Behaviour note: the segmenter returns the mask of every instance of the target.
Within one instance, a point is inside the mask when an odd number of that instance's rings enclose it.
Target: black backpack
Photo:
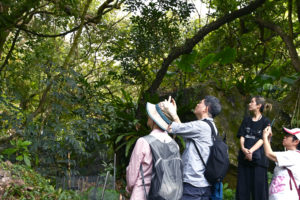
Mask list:
[[[143,137],[149,144],[151,149],[153,161],[151,184],[149,194],[146,193],[142,165],[140,165],[140,172],[142,176],[142,180],[144,188],[145,196],[146,200],[180,200],[182,196],[183,189],[182,176],[182,169],[183,167],[182,162],[177,144],[173,139],[168,143],[164,143],[154,137],[154,136],[148,135]]]
[[[226,143],[225,142],[226,139],[222,140],[221,138],[216,135],[215,130],[212,124],[209,120],[205,119],[202,121],[205,121],[211,127],[212,133],[213,144],[210,148],[210,153],[206,165],[205,163],[196,144],[194,140],[192,140],[201,159],[205,167],[205,170],[204,175],[208,182],[213,185],[218,182],[222,182],[222,181],[226,174],[228,170],[229,166],[229,162],[228,147]]]

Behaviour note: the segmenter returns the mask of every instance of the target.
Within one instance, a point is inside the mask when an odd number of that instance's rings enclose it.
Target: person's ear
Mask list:
[[[210,113],[209,112],[208,109],[209,111],[209,106],[206,106],[205,111],[206,113]]]
[[[257,104],[258,107],[259,105],[259,111],[262,106],[262,104]]]

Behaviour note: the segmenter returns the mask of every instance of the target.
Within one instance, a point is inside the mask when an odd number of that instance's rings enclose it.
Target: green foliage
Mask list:
[[[200,68],[205,69],[212,64],[216,62],[220,63],[222,65],[233,63],[235,60],[237,55],[236,54],[236,50],[232,48],[228,47],[226,47],[221,51],[217,53],[211,53],[206,56],[200,61],[199,66]]]
[[[103,188],[99,187],[98,186],[97,191],[94,191],[94,188],[89,188],[87,191],[83,192],[68,190],[64,190],[60,189],[56,190],[51,184],[50,186],[50,181],[46,179],[32,169],[22,165],[10,164],[7,162],[0,162],[0,169],[2,170],[9,171],[12,176],[12,180],[10,184],[8,184],[6,189],[2,197],[4,199],[42,199],[55,200],[59,199],[64,200],[71,199],[78,200],[91,199],[90,197],[96,194],[99,200],[102,194]],[[119,195],[115,190],[105,189],[104,199],[111,200],[109,199],[119,199]]]
[[[272,180],[273,176],[273,174],[272,173],[268,171],[267,175],[268,177],[268,184],[269,186]]]
[[[145,131],[139,123],[140,123],[136,118],[135,112],[136,108],[136,104],[133,101],[132,97],[124,90],[122,90],[123,98],[115,98],[111,103],[106,105],[106,108],[107,118],[110,122],[110,126],[111,128],[109,142],[114,146],[116,151],[122,154],[124,153],[125,157],[128,157],[129,153],[139,136],[146,134],[142,131]],[[139,129],[142,128],[142,130]]]
[[[32,142],[28,141],[23,141],[20,139],[16,139],[18,140],[14,140],[10,141],[10,144],[14,147],[5,149],[2,153],[7,155],[10,156],[13,154],[15,155],[15,159],[18,161],[24,161],[26,165],[30,167],[31,165],[31,161],[30,154],[28,148],[29,144],[30,146]]]
[[[80,197],[83,199],[101,199],[102,197],[103,188],[99,187],[96,189],[92,187]],[[106,189],[104,193],[104,200],[119,200],[119,193],[114,190],[108,189]]]
[[[216,61],[215,60],[216,55],[213,53],[211,53],[209,54],[200,61],[199,66],[200,67],[203,69],[205,69]]]
[[[223,188],[223,199],[226,200],[234,200],[235,198],[235,193],[236,193],[235,189],[232,189],[228,187],[228,183],[224,183]]]
[[[177,64],[178,68],[182,70],[184,72],[192,72],[194,71],[193,66],[194,63],[197,55],[197,53],[198,52],[194,51],[193,50],[191,54],[186,54],[181,56],[181,57],[178,62],[177,60],[175,63]]]

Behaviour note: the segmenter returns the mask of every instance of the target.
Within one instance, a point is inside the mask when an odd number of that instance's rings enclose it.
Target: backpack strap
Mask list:
[[[144,175],[142,166],[142,162],[140,165],[140,172],[142,176],[142,182],[144,190],[145,195],[145,199],[148,200],[148,196],[146,190],[145,182],[144,179]]]
[[[294,184],[299,197],[299,200],[300,200],[300,189],[297,185],[292,172],[291,170],[285,167],[287,170],[291,180],[290,179],[290,188],[292,191],[291,179],[292,180]]]
[[[285,167],[287,170],[291,180],[290,179],[290,188],[292,191],[291,179],[292,180],[294,184],[298,194],[299,198],[299,200],[300,200],[300,184],[298,187],[297,185],[292,172],[291,170]],[[295,152],[300,153],[300,151],[296,150],[298,151]]]
[[[212,132],[212,136],[214,139],[214,141],[217,137],[214,126],[212,125],[214,124],[210,123],[212,122],[206,119],[202,120],[207,123],[210,127]]]
[[[216,135],[215,130],[212,124],[209,120],[205,119],[203,121],[207,123],[210,127],[212,132],[212,138],[215,139],[216,137]],[[194,140],[192,138],[192,141],[202,162],[206,169],[207,167],[203,159],[203,157],[202,157],[200,152]]]
[[[205,167],[206,169],[207,167],[204,161],[198,148],[194,140],[192,138],[192,141],[195,147],[200,158],[202,162]]]

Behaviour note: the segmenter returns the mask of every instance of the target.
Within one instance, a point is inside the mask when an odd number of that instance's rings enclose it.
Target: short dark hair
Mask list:
[[[293,136],[293,140],[291,141],[295,141],[298,140],[298,139],[294,134]],[[299,142],[296,148],[299,150],[300,150],[300,142]]]
[[[205,96],[204,101],[205,105],[208,106],[208,111],[209,113],[212,117],[213,118],[218,115],[221,111],[221,105],[219,99],[213,96],[207,95],[209,96]]]

